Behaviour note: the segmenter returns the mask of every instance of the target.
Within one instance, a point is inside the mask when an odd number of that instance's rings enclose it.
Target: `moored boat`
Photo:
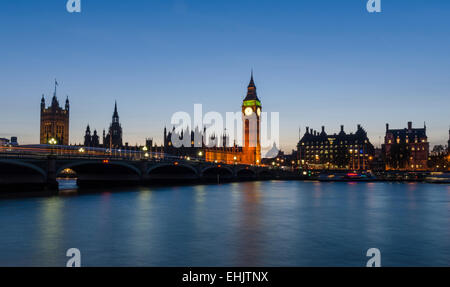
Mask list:
[[[320,174],[318,178],[319,181],[341,181],[345,182],[352,181],[372,181],[376,180],[376,177],[369,173],[361,172],[336,172],[338,173],[326,174]]]
[[[425,181],[429,183],[437,183],[446,184],[450,184],[450,173],[438,172],[433,172],[428,176],[426,177]]]

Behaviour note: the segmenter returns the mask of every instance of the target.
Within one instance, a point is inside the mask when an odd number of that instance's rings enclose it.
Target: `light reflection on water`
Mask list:
[[[65,196],[4,200],[0,201],[0,266],[65,266],[67,248],[80,248],[83,266],[364,266],[366,261],[365,252],[374,246],[382,251],[382,264],[386,266],[450,266],[450,189],[449,185],[378,183],[334,183],[273,181],[194,186],[147,188],[133,188],[125,192],[100,191],[94,194]],[[63,184],[70,192],[70,181]]]

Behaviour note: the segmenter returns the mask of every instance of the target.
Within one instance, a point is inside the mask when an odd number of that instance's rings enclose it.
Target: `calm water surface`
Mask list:
[[[216,185],[150,188],[134,188],[121,192],[104,191],[95,194],[70,196],[73,192],[53,197],[0,200],[0,266],[65,266],[67,248],[81,249],[83,266],[366,266],[366,250],[373,247],[381,249],[383,266],[450,266],[450,185],[380,183],[327,183],[274,181]]]

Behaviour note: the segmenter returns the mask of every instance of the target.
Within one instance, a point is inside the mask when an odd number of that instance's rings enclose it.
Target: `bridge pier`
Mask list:
[[[140,162],[138,166],[138,167],[140,171],[140,180],[141,184],[145,183],[146,179],[146,175],[148,168],[148,160],[146,159],[141,161]]]
[[[56,161],[56,157],[52,155],[49,155],[47,159],[47,169],[46,184],[45,188],[50,191],[58,191],[59,185],[57,181],[57,174]]]

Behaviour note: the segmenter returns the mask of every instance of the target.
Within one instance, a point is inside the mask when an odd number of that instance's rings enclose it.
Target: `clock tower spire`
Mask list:
[[[256,87],[252,70],[250,82],[248,86],[247,95],[243,102],[242,108],[243,118],[244,139],[243,154],[243,163],[250,164],[259,165],[261,161],[260,128],[260,121],[262,105],[257,95]]]

